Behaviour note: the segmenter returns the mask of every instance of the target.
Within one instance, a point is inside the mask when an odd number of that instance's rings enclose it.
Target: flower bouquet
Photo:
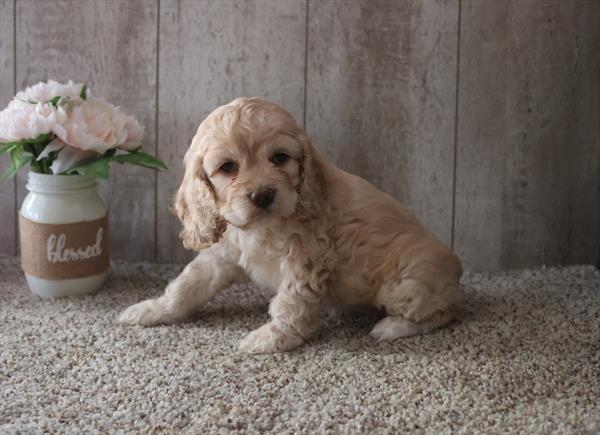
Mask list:
[[[157,169],[166,169],[165,163],[140,150],[144,129],[134,118],[123,113],[121,109],[112,105],[101,98],[95,97],[85,84],[77,84],[69,81],[66,85],[51,81],[39,83],[20,92],[16,96],[0,114],[0,155],[9,154],[12,163],[0,180],[13,176],[20,168],[29,164],[33,172],[44,174],[64,175],[79,174],[108,178],[108,166],[110,162],[126,163]]]
[[[166,169],[165,163],[140,150],[144,129],[132,116],[128,116],[119,108],[94,95],[86,85],[69,82],[65,84],[49,81],[34,85],[19,93],[0,114],[0,157],[5,154],[10,156],[10,165],[0,180],[14,176],[17,171],[26,165],[30,167],[27,186],[29,192],[20,209],[19,222],[22,265],[30,290],[43,297],[70,296],[94,292],[101,286],[109,270],[107,208],[97,192],[96,178],[108,178],[109,164],[113,162],[138,165],[154,169]]]

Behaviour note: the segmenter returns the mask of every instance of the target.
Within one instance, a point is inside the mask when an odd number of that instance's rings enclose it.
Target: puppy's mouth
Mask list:
[[[249,213],[248,218],[249,224],[253,221],[260,220],[265,218],[272,217],[277,215],[277,211],[273,205],[266,208],[252,207],[252,211]]]
[[[279,216],[278,215],[276,208],[272,205],[266,208],[257,207],[252,204],[246,204],[242,213],[235,213],[224,216],[228,223],[229,224],[235,227],[243,230],[250,229],[256,224],[262,223],[266,219]]]

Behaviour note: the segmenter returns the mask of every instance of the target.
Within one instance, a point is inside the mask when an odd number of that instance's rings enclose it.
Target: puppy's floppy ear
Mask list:
[[[298,191],[299,195],[299,214],[306,219],[318,217],[321,215],[321,211],[325,203],[326,189],[323,173],[324,168],[322,162],[322,158],[318,152],[313,146],[310,140],[306,134],[302,132],[297,135],[297,139],[302,145],[302,154],[300,172],[301,178]]]
[[[185,248],[198,251],[219,241],[227,226],[226,222],[219,213],[216,203],[214,190],[207,177],[202,166],[202,159],[198,155],[196,148],[193,144],[184,159],[186,168],[182,183],[175,197],[174,210],[183,224],[183,228],[179,235]]]

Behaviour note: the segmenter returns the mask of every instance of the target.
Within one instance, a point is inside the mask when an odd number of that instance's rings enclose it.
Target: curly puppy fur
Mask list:
[[[380,340],[390,340],[426,332],[453,320],[454,308],[461,299],[460,279],[462,271],[460,261],[454,253],[423,228],[416,218],[393,199],[362,179],[337,168],[322,157],[290,114],[279,106],[257,98],[240,98],[213,111],[200,126],[184,159],[185,174],[175,200],[175,211],[184,225],[180,235],[186,248],[199,251],[198,255],[166,289],[163,296],[130,306],[120,315],[120,322],[128,324],[153,325],[181,320],[191,315],[219,292],[235,282],[253,281],[276,292],[269,309],[272,320],[248,335],[239,345],[246,352],[273,352],[289,350],[300,345],[318,330],[320,309],[325,306],[336,308],[375,307],[387,313],[370,334]]]

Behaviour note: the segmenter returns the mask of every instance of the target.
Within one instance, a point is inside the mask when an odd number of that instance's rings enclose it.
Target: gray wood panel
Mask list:
[[[168,163],[170,171],[159,174],[157,211],[158,233],[158,260],[163,261],[185,261],[193,254],[184,250],[178,237],[180,223],[168,210],[173,196],[183,175],[182,159],[200,122],[216,107],[240,96],[259,96],[283,105],[302,123],[304,95],[306,5],[304,1],[179,1],[167,0],[161,2],[160,12],[159,121],[159,156]]]
[[[89,82],[97,93],[138,117],[146,127],[146,149],[167,161],[171,170],[158,175],[142,168],[114,167],[110,181],[101,187],[111,206],[111,246],[113,257],[135,260],[186,261],[194,254],[184,250],[177,236],[181,225],[167,209],[183,175],[182,158],[200,122],[215,107],[241,95],[259,95],[284,105],[304,124],[314,141],[338,166],[362,176],[410,207],[442,241],[453,244],[468,269],[500,269],[562,263],[600,263],[600,25],[600,0],[508,0],[504,1],[454,0],[339,0],[126,0],[0,0],[0,109],[5,106],[17,90],[46,78]],[[15,213],[25,195],[26,170],[15,181],[0,183],[0,253],[16,253]],[[0,171],[8,165],[2,158]]]
[[[123,2],[101,1],[40,1],[18,0],[17,5],[17,86],[21,88],[44,79],[53,78],[60,81],[73,80],[89,83],[96,94],[121,107],[128,113],[135,115],[146,127],[144,144],[147,150],[154,153],[156,145],[155,138],[157,38],[157,22],[158,6],[156,1],[130,0]],[[147,169],[113,165],[110,179],[102,188],[110,208],[110,238],[113,257],[136,260],[155,260],[155,173]],[[26,193],[23,184],[27,174],[23,171],[19,178],[18,197],[20,202]]]
[[[0,111],[4,108],[14,96],[14,0],[0,0]],[[16,199],[15,193],[16,185],[16,179],[0,182],[0,253],[16,254],[16,221],[15,217]],[[9,166],[7,157],[3,155],[0,159],[0,174],[4,172]]]
[[[470,269],[497,269],[561,263],[598,263],[600,208],[600,122],[600,1],[566,1],[524,2],[520,1],[488,2],[464,0],[462,12],[456,203],[456,222],[455,247]]]
[[[309,2],[308,74],[307,79],[307,129],[316,143],[340,167],[363,177],[399,200],[418,215],[429,229],[448,245],[451,241],[454,131],[458,10],[458,1],[347,1]]]

